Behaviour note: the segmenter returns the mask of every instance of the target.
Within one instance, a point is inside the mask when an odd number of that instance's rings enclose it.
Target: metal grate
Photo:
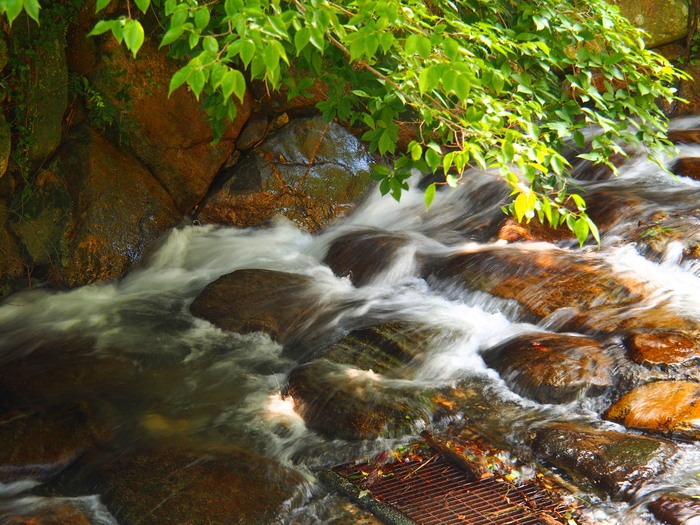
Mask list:
[[[420,525],[447,525],[458,524],[481,525],[549,525],[566,522],[558,519],[567,508],[556,504],[547,492],[535,482],[527,481],[517,485],[494,477],[476,480],[466,472],[436,453],[424,461],[413,461],[392,465],[391,471],[364,482],[361,486],[371,494],[372,498],[396,509]],[[343,478],[350,480],[366,475],[368,465],[349,463],[332,469]]]

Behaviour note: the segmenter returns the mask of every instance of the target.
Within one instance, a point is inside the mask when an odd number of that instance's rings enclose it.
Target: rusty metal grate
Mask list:
[[[372,498],[396,509],[420,525],[448,525],[457,524],[480,525],[549,525],[566,522],[558,519],[566,509],[554,502],[548,493],[536,483],[531,481],[515,484],[493,477],[475,480],[469,474],[438,454],[422,461],[411,461],[392,466],[389,474],[375,477],[370,483],[363,483],[362,488],[370,493]],[[366,478],[367,464],[349,463],[335,467],[333,471],[347,480]]]

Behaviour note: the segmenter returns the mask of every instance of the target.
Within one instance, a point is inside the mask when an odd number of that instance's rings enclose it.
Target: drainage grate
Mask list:
[[[384,465],[380,470],[367,463],[361,464],[349,463],[335,467],[332,471],[349,481],[362,479],[360,486],[372,499],[394,508],[418,524],[423,525],[447,525],[458,524],[481,525],[549,525],[567,523],[562,514],[569,509],[556,503],[540,485],[533,481],[527,481],[517,484],[495,477],[474,480],[473,476],[433,451],[431,456],[420,460]]]

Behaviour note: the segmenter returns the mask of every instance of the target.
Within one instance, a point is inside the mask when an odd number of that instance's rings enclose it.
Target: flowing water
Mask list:
[[[170,231],[142,264],[121,281],[60,292],[33,290],[10,297],[0,308],[0,367],[36,356],[30,378],[47,387],[34,389],[35,406],[82,403],[110,430],[105,453],[114,459],[146,443],[185,443],[197,450],[249,449],[273,466],[302,474],[278,519],[279,523],[333,523],[338,501],[315,485],[312,470],[383,450],[416,436],[362,441],[329,440],[307,429],[289,399],[282,396],[286,375],[298,363],[267,335],[229,333],[189,314],[189,304],[207,284],[235,270],[254,268],[290,272],[313,277],[314,314],[307,321],[308,331],[343,332],[361,319],[414,321],[447,330],[451,337],[430,346],[419,371],[400,387],[417,390],[453,383],[466,377],[477,377],[536,417],[598,417],[589,399],[561,406],[541,405],[512,393],[496,373],[485,366],[478,352],[517,334],[552,325],[551,317],[538,325],[520,315],[517,304],[482,293],[444,287],[437,290],[415,274],[416,254],[443,254],[491,245],[492,225],[502,220],[501,204],[507,193],[491,176],[474,172],[458,190],[439,192],[430,210],[424,209],[422,192],[415,187],[398,202],[373,195],[342,222],[317,235],[309,235],[282,219],[261,230],[189,225]],[[598,254],[620,272],[637,275],[655,289],[659,301],[668,299],[689,317],[700,320],[700,262],[682,257],[682,245],[673,242],[657,261],[643,257],[636,246],[619,240],[626,223],[637,221],[641,210],[629,208],[603,238],[600,248],[590,245],[581,250]],[[331,242],[344,233],[370,228],[402,233],[410,239],[392,263],[359,288],[346,277],[336,277],[322,261]],[[608,188],[612,193],[641,195],[666,208],[693,210],[700,206],[700,183],[684,178],[672,179],[644,160],[633,160],[623,167],[618,179],[580,183],[588,188]],[[69,477],[48,493],[41,490],[42,482],[18,479],[0,486],[0,515],[66,500],[82,509],[94,524],[116,524],[97,493],[81,492]],[[683,457],[666,476],[649,484],[646,494],[670,484],[692,496],[700,496],[700,448],[692,442],[682,445]],[[607,523],[655,523],[643,508],[593,498],[590,514]],[[698,148],[683,145],[680,156],[700,156]],[[551,250],[546,242],[525,249]],[[575,243],[561,243],[565,250],[580,250]],[[366,381],[388,381],[375,374]]]

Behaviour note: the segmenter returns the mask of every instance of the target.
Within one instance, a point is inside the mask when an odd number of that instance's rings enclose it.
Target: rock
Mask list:
[[[658,520],[669,525],[700,525],[700,501],[694,498],[677,496],[663,496],[649,503],[648,508]]]
[[[573,423],[549,423],[533,432],[530,443],[534,453],[539,459],[565,471],[576,480],[582,478],[617,499],[628,499],[645,482],[663,471],[676,450],[676,446],[668,442],[652,438],[606,430],[601,430]]]
[[[610,3],[617,5],[624,16],[634,25],[645,30],[648,34],[645,38],[646,47],[651,49],[658,46],[684,38],[688,30],[688,21],[689,11],[688,4],[682,0],[655,0],[644,2],[637,2],[633,0],[610,0]]]
[[[673,164],[669,169],[673,174],[684,177],[688,177],[697,181],[700,181],[700,158],[694,157],[682,157],[675,160]]]
[[[264,525],[276,522],[284,511],[284,504],[293,497],[303,481],[300,475],[252,452],[232,451],[211,452],[172,447],[164,449],[152,448],[119,457],[104,465],[95,476],[95,482],[102,492],[104,502],[119,523],[147,525],[211,523],[233,525]]]
[[[536,217],[528,222],[519,222],[511,217],[504,220],[497,234],[497,238],[508,242],[529,241],[538,241],[554,243],[566,239],[573,239],[574,235],[568,228],[562,227],[555,229],[548,225],[544,225]]]
[[[277,215],[283,215],[305,230],[315,232],[346,213],[360,198],[370,183],[369,171],[371,159],[364,147],[356,138],[336,123],[326,123],[319,117],[293,120],[269,137],[237,164],[219,175],[217,182],[198,211],[196,217],[201,223],[230,225],[240,227],[261,226]]]
[[[51,169],[41,169],[34,184],[27,186],[27,190],[15,196],[12,203],[17,219],[11,223],[11,228],[28,256],[28,266],[60,266],[62,258],[66,255],[64,251],[64,235],[72,227],[73,213],[73,202],[65,182],[62,177]]]
[[[582,337],[548,333],[520,335],[484,352],[483,357],[487,365],[497,370],[507,383],[516,393],[542,403],[567,403],[584,396],[593,396],[603,394],[613,386],[613,360],[596,340]]]
[[[61,406],[38,410],[23,410],[5,411],[0,417],[0,482],[5,482],[30,479],[31,480],[44,481],[53,477],[74,462],[94,445],[93,434],[84,412],[76,407],[66,407]]]
[[[313,280],[307,276],[267,270],[251,269],[237,271],[221,277],[203,289],[191,304],[190,311],[194,316],[202,318],[224,330],[240,333],[247,333],[259,331],[269,334],[274,340],[284,343],[292,339],[295,326],[302,324],[309,312],[315,307],[304,299],[304,292],[308,290]]]
[[[22,256],[20,246],[8,226],[8,221],[9,209],[0,204],[0,298],[5,296],[16,290],[16,283],[22,278],[27,276],[28,272],[28,268]]]
[[[252,100],[247,94],[244,103],[238,105],[238,113],[234,122],[227,123],[223,137],[216,145],[212,145],[213,133],[204,108],[186,88],[178,89],[168,97],[169,78],[181,67],[156,48],[156,42],[148,39],[140,50],[136,59],[113,38],[105,39],[101,50],[102,66],[88,76],[91,82],[115,107],[126,107],[119,131],[128,146],[142,163],[153,173],[170,195],[181,213],[188,213],[205,195],[218,170],[233,153],[237,136],[250,115]],[[125,98],[129,104],[120,103]]]
[[[428,422],[432,407],[427,396],[404,384],[394,382],[371,370],[366,370],[333,363],[324,358],[296,367],[288,376],[286,394],[294,399],[295,410],[303,417],[307,427],[331,438],[352,440],[361,439],[375,439],[379,437],[395,437],[414,433]]]
[[[13,26],[13,43],[14,53],[21,53],[20,60],[26,61],[29,66],[25,85],[19,88],[23,94],[24,114],[17,117],[27,128],[20,133],[29,135],[26,145],[26,149],[22,152],[31,166],[36,167],[47,161],[61,142],[63,117],[67,107],[68,99],[67,83],[68,75],[65,53],[65,42],[62,36],[42,33],[42,29],[23,15]]]
[[[681,364],[700,358],[700,343],[697,337],[693,337],[689,334],[674,330],[665,330],[661,331],[635,331],[626,339],[625,344],[629,351],[630,356],[636,363],[651,365],[668,365]]]
[[[91,525],[93,523],[83,511],[72,505],[65,503],[48,501],[37,504],[35,508],[29,508],[16,511],[14,509],[10,510],[5,510],[2,516],[0,516],[0,525]]]
[[[64,235],[64,249],[60,267],[56,268],[57,279],[70,285],[78,285],[115,279],[120,277],[141,258],[147,246],[160,235],[179,221],[180,215],[170,197],[142,164],[132,156],[118,149],[101,136],[81,128],[64,145],[59,152],[59,160],[52,170],[64,179],[74,204],[72,226]]]
[[[498,247],[488,247],[462,251],[444,258],[435,258],[427,264],[424,273],[430,282],[440,286],[456,283],[500,297],[517,301],[527,311],[537,317],[545,317],[562,308],[589,309],[593,307],[609,306],[618,308],[630,305],[640,300],[644,285],[615,275],[609,265],[596,257],[541,245],[521,245],[515,244]]]
[[[392,266],[401,253],[403,248],[410,248],[411,240],[409,236],[399,233],[377,230],[363,230],[344,234],[335,239],[329,247],[323,262],[328,265],[335,274],[342,277],[348,277],[355,286],[365,285]],[[417,265],[415,258],[411,257],[413,264]]]
[[[670,380],[649,383],[633,389],[623,396],[606,411],[605,418],[622,424],[629,428],[664,434],[668,434],[687,439],[700,439],[700,383],[689,381],[676,381]]]

